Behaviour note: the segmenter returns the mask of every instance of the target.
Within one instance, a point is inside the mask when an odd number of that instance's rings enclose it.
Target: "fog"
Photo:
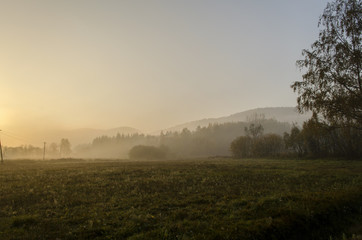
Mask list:
[[[135,146],[140,145],[162,147],[167,149],[167,158],[170,159],[221,156],[230,156],[230,144],[237,137],[245,135],[245,129],[253,123],[262,125],[265,133],[273,133],[281,135],[285,132],[289,132],[292,124],[285,122],[279,122],[274,119],[267,119],[263,117],[251,119],[249,122],[234,122],[209,124],[208,126],[198,126],[195,130],[191,131],[185,128],[180,131],[170,131],[162,132],[158,135],[149,135],[137,133],[138,132],[125,134],[118,133],[114,135],[104,135],[96,137],[89,143],[73,145],[67,138],[63,138],[58,142],[46,142],[42,147],[38,147],[30,145],[25,145],[14,147],[4,147],[4,155],[6,159],[35,159],[84,158],[92,159],[101,158],[124,159],[129,158],[129,151]]]
[[[245,136],[245,128],[247,128],[252,124],[262,125],[264,134],[268,134],[272,133],[282,136],[285,132],[289,132],[293,124],[301,127],[304,121],[310,118],[310,114],[299,114],[294,107],[278,107],[276,108],[260,108],[216,118],[210,118],[179,124],[173,127],[164,128],[164,130],[154,131],[148,133],[134,128],[126,127],[113,128],[104,130],[87,128],[68,130],[55,129],[48,130],[39,128],[38,133],[31,138],[25,137],[17,133],[5,129],[0,132],[3,148],[4,157],[7,159],[48,159],[71,158],[87,158],[92,159],[99,158],[128,159],[130,150],[135,146],[141,145],[148,146],[161,147],[168,159],[223,156],[230,156],[230,145],[232,141],[241,136]],[[40,131],[44,131],[40,135]]]

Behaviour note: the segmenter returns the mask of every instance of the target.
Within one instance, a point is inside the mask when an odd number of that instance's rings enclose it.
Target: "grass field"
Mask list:
[[[0,239],[204,239],[335,239],[343,233],[348,233],[348,229],[362,217],[362,161],[302,160],[250,160],[212,159],[140,162],[96,160],[68,160],[41,161],[19,160],[7,161],[0,166]]]

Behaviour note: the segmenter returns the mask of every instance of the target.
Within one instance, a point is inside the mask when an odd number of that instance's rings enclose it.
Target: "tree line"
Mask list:
[[[261,115],[253,118],[248,122],[235,122],[219,124],[210,124],[204,127],[197,127],[193,132],[185,128],[181,131],[172,131],[162,132],[158,136],[140,134],[126,135],[118,134],[115,136],[102,136],[94,139],[92,143],[79,146],[74,149],[74,155],[78,157],[82,157],[99,158],[103,157],[114,158],[128,158],[130,151],[133,147],[141,145],[144,146],[164,147],[167,151],[166,158],[188,158],[218,156],[230,156],[230,143],[237,137],[241,135],[245,135],[245,127],[249,126],[251,123],[263,125],[265,133],[270,133],[281,134],[291,129],[291,124],[284,122],[279,122],[274,119],[267,119]]]
[[[44,153],[44,148],[38,147],[31,145],[21,145],[23,146],[11,147],[4,147],[4,156],[7,158],[13,159],[26,158],[38,158],[38,159],[42,158],[42,157]],[[46,158],[56,158],[69,157],[72,152],[71,145],[69,140],[65,138],[61,139],[59,144],[54,142],[47,145],[46,144],[45,154]]]
[[[319,120],[316,114],[311,119],[305,122],[301,128],[297,126],[293,126],[289,132],[285,132],[283,135],[273,134],[263,134],[263,126],[251,124],[246,130],[247,135],[238,137],[231,143],[230,148],[233,156],[237,158],[268,157],[288,157],[319,158],[324,157],[351,158],[358,159],[362,157],[362,144],[361,131],[352,127],[346,128],[337,128],[326,124]]]

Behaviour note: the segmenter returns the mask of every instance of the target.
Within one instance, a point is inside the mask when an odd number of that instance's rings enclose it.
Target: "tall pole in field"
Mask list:
[[[43,160],[45,160],[45,152],[46,146],[46,142],[44,142],[43,155]]]
[[[1,137],[0,139],[0,153],[1,159],[1,163],[3,163],[3,155],[1,141]],[[1,130],[0,129],[0,131],[1,131]]]

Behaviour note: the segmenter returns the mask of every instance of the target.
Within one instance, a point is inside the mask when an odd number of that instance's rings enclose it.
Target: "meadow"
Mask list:
[[[0,167],[0,239],[180,239],[339,239],[342,233],[349,234],[351,226],[361,222],[362,210],[362,161],[330,160],[280,160],[252,159],[248,160],[226,159],[206,159],[158,161],[97,160],[63,159],[46,161],[24,160],[5,161]]]

